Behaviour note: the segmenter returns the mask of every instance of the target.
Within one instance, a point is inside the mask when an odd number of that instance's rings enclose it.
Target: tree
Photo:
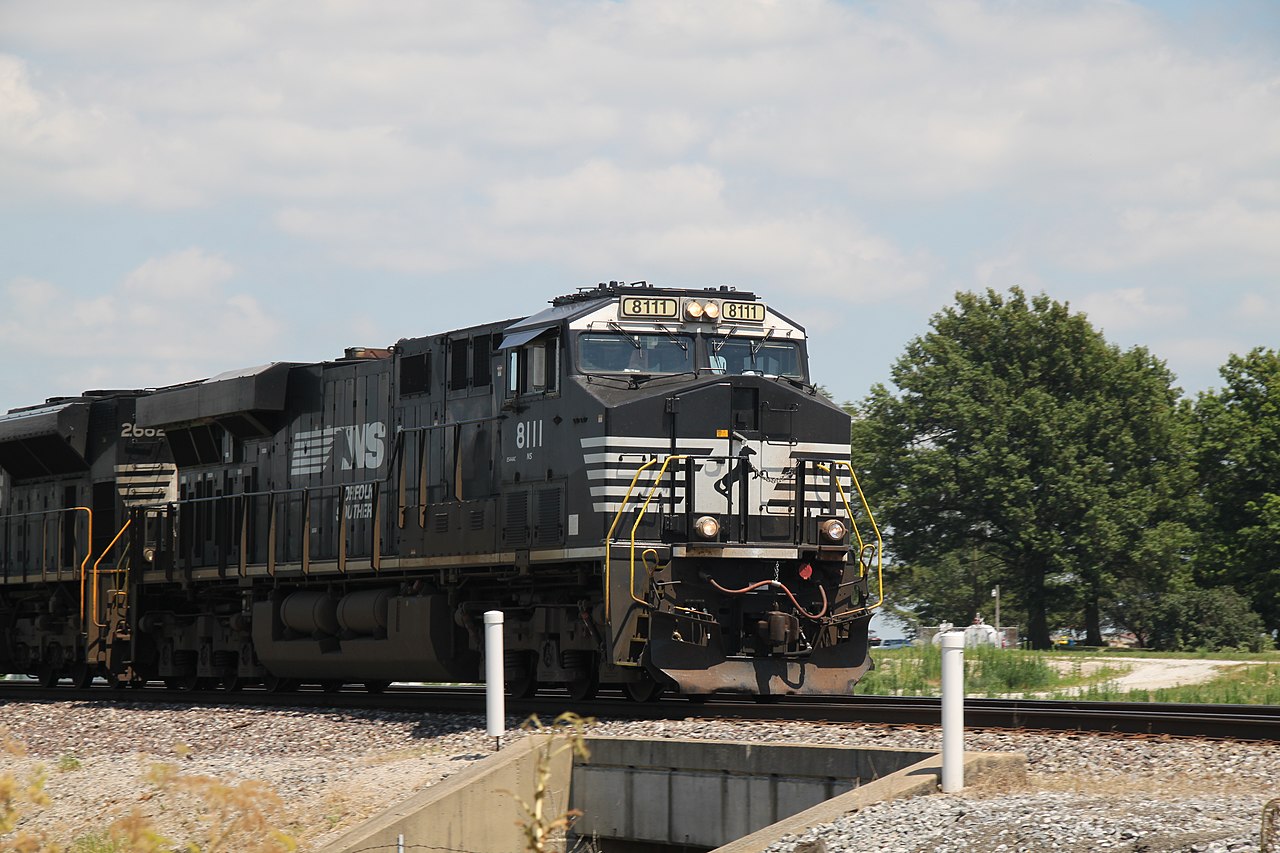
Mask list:
[[[1210,589],[1193,588],[1157,596],[1153,613],[1152,626],[1148,643],[1153,649],[1174,651],[1211,650],[1238,648],[1257,652],[1271,647],[1270,638],[1263,635],[1263,620],[1250,607],[1247,599],[1231,588],[1222,587]]]
[[[990,592],[999,581],[999,565],[974,549],[940,555],[928,563],[895,563],[893,570],[892,596],[898,602],[907,606],[917,619],[925,624],[937,625],[943,622],[952,622],[961,626],[968,624],[975,613],[982,612],[987,621],[992,622],[993,599]],[[1016,608],[1007,595],[1002,602],[1004,624],[1017,624]]]
[[[1257,347],[1244,357],[1233,355],[1220,372],[1226,384],[1222,390],[1200,394],[1195,408],[1199,475],[1206,507],[1203,528],[1205,543],[1196,560],[1197,579],[1204,585],[1229,584],[1249,599],[1269,631],[1280,629],[1280,352]]]
[[[853,449],[880,507],[891,557],[914,566],[940,566],[945,556],[976,550],[998,564],[997,579],[1026,608],[1028,637],[1036,647],[1049,647],[1049,611],[1082,611],[1088,643],[1101,643],[1100,603],[1116,577],[1135,577],[1157,587],[1184,566],[1191,535],[1183,517],[1195,481],[1188,448],[1188,413],[1165,365],[1141,347],[1123,351],[1107,343],[1084,316],[1042,294],[1029,299],[1015,287],[1007,295],[958,293],[955,304],[931,318],[932,331],[910,342],[890,373],[900,396],[879,385],[855,411]]]

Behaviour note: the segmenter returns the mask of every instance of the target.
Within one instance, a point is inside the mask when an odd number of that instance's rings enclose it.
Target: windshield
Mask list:
[[[589,373],[671,374],[692,371],[692,341],[688,336],[644,333],[600,333],[592,332],[578,335],[578,358],[580,370]]]
[[[711,371],[718,373],[739,374],[754,373],[788,377],[800,380],[804,378],[798,346],[793,342],[727,337],[709,339],[708,352]]]

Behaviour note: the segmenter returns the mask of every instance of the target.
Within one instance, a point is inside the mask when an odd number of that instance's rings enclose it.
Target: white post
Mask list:
[[[992,591],[992,595],[995,600],[995,608],[994,621],[995,627],[999,636],[999,647],[1004,648],[1003,638],[1003,634],[1001,630],[1000,603],[1000,585],[996,584]]]
[[[505,722],[505,698],[503,628],[504,616],[501,611],[486,611],[484,615],[485,635],[485,663],[487,726],[487,734],[495,738],[495,748],[500,748]]]
[[[965,634],[961,631],[952,631],[943,634],[941,639],[942,657],[941,665],[942,685],[942,792],[947,793],[957,792],[964,787],[963,774],[964,750],[963,735],[964,672],[963,667]]]

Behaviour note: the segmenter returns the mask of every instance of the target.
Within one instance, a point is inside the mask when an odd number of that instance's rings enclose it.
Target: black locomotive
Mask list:
[[[752,294],[724,288],[691,291],[612,282],[559,298],[534,316],[397,342],[389,349],[348,349],[340,360],[315,364],[276,363],[153,391],[95,391],[0,415],[0,672],[33,674],[50,686],[65,677],[82,686],[99,675],[118,687],[158,680],[173,688],[363,684],[375,691],[391,681],[477,681],[483,676],[483,611],[505,612],[505,669],[513,694],[557,684],[584,698],[609,683],[644,701],[665,688],[687,694],[847,693],[868,668],[868,621],[881,600],[879,539],[849,464],[849,417],[811,385],[803,329]]]

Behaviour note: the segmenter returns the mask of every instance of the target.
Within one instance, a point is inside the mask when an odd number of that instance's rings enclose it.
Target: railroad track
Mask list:
[[[1101,732],[1156,736],[1202,737],[1241,740],[1280,741],[1280,706],[1205,705],[971,698],[965,702],[965,723],[968,728]],[[784,697],[768,703],[726,697],[695,703],[679,697],[665,697],[655,702],[639,704],[605,693],[590,702],[571,702],[563,692],[550,691],[527,700],[507,700],[508,714],[537,714],[546,721],[567,709],[589,717],[635,719],[680,719],[696,717],[905,725],[939,725],[940,699],[927,697],[852,696],[846,697]],[[258,707],[296,707],[424,712],[483,713],[485,701],[483,686],[428,686],[396,685],[375,696],[356,690],[332,692],[305,689],[288,693],[271,693],[261,690],[190,692],[168,691],[157,685],[144,690],[117,691],[101,685],[84,690],[40,687],[34,683],[0,682],[0,702],[80,701],[137,702],[182,705],[232,705]]]

